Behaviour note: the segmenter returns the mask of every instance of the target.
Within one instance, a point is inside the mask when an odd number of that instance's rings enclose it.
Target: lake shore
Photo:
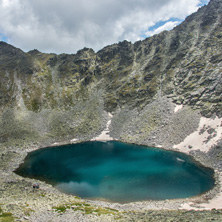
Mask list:
[[[17,221],[58,221],[113,221],[117,218],[124,219],[121,221],[130,221],[130,217],[133,217],[133,211],[135,215],[139,212],[159,211],[165,213],[169,211],[169,216],[171,211],[178,211],[177,216],[191,210],[194,214],[198,216],[206,211],[210,215],[216,212],[215,217],[222,214],[222,207],[220,203],[222,202],[222,172],[215,169],[215,174],[216,184],[214,188],[208,192],[204,194],[190,198],[159,201],[145,201],[120,204],[122,203],[114,203],[103,200],[86,200],[73,196],[62,193],[50,185],[38,180],[41,189],[33,190],[32,185],[36,180],[20,177],[13,172],[24,159],[28,152],[36,150],[40,148],[38,145],[34,145],[28,148],[30,149],[16,150],[12,149],[1,155],[1,158],[6,164],[1,167],[0,182],[0,202],[2,211],[7,212],[11,212],[13,216],[19,218]],[[187,148],[191,143],[187,143],[182,146],[174,147],[174,150],[189,154],[204,165],[208,167],[213,167],[213,162],[211,165],[209,158],[206,158],[203,152],[198,153],[190,149],[187,153]],[[113,139],[110,135],[109,125],[110,126],[112,117],[110,115],[105,129],[98,137],[91,139],[95,141],[100,141],[113,140]],[[60,145],[80,142],[84,142],[84,140],[79,140],[74,138],[72,141],[68,141],[61,143],[54,143],[50,146],[56,146]],[[89,214],[86,213],[88,209],[88,204],[93,211]],[[59,207],[66,209],[61,212],[56,210]],[[113,212],[108,212],[107,209],[113,209]],[[104,213],[98,213],[99,209]],[[212,213],[213,209],[218,209]]]

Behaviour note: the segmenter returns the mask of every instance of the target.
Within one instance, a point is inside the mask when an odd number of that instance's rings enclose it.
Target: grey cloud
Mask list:
[[[126,39],[131,41],[135,41],[141,38],[140,35],[157,22],[161,20],[166,20],[172,17],[178,17],[182,19],[189,14],[195,11],[200,0],[62,0],[31,0],[0,0],[0,18],[2,22],[0,25],[0,33],[4,33],[9,39],[10,43],[25,50],[29,50],[35,48],[39,49],[40,51],[61,53],[62,52],[73,53],[84,47],[90,47],[95,50],[99,50],[106,45],[114,43]]]

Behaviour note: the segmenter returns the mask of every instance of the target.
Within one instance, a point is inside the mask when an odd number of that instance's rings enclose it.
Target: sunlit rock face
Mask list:
[[[82,140],[89,140],[99,135],[109,120],[108,112],[113,114],[110,130],[111,137],[125,141],[172,148],[176,144],[180,144],[186,137],[198,128],[201,117],[212,118],[217,116],[219,120],[222,116],[222,103],[221,99],[222,85],[222,21],[221,17],[222,11],[222,1],[212,0],[208,5],[203,7],[186,19],[182,24],[170,31],[166,31],[142,41],[132,43],[125,41],[105,47],[97,52],[87,48],[80,50],[75,54],[47,54],[34,50],[27,53],[4,42],[0,42],[0,143],[4,146],[29,146],[29,144],[37,143],[41,145],[48,145],[54,142],[69,141],[75,138]],[[178,112],[174,112],[177,105],[182,107]]]

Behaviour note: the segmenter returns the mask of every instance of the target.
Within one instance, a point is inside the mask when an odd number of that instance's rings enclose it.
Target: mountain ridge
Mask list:
[[[12,112],[15,117],[29,112],[29,116],[38,116],[44,122],[53,121],[43,127],[47,133],[54,134],[54,130],[52,126],[56,125],[56,138],[61,130],[58,122],[54,123],[51,116],[54,111],[61,119],[68,115],[63,122],[72,121],[68,116],[72,116],[74,120],[73,126],[77,124],[80,128],[68,127],[68,135],[74,134],[78,137],[88,132],[86,126],[90,125],[89,137],[93,136],[104,128],[107,111],[117,115],[123,110],[143,113],[147,106],[164,98],[170,103],[190,108],[195,112],[199,112],[204,117],[222,117],[221,85],[222,81],[222,54],[219,49],[222,45],[222,20],[221,15],[222,10],[221,1],[213,0],[208,5],[201,8],[196,12],[186,18],[184,22],[170,31],[166,31],[133,44],[126,41],[107,46],[97,52],[87,48],[81,49],[75,54],[57,54],[42,53],[37,50],[33,50],[26,53],[6,43],[0,42],[0,68],[1,82],[0,89],[1,93],[0,104],[2,115]],[[81,121],[77,118],[82,106],[91,108],[84,110],[85,116]],[[38,128],[36,134],[41,134],[41,127],[36,123],[32,129]],[[53,112],[48,117],[40,115],[50,110]],[[29,125],[28,119],[24,119],[25,125]],[[90,116],[94,116],[95,120],[91,121]],[[22,126],[22,118],[19,118]]]

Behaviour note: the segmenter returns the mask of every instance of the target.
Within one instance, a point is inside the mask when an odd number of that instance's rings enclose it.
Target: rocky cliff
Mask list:
[[[97,135],[104,129],[108,117],[107,112],[111,112],[114,116],[111,126],[111,134],[114,138],[153,145],[160,143],[164,146],[171,146],[181,141],[198,126],[199,120],[196,116],[209,118],[222,117],[222,102],[221,98],[222,86],[222,2],[218,0],[212,0],[208,5],[201,8],[195,13],[186,18],[184,22],[171,31],[167,31],[133,44],[125,41],[105,47],[96,53],[91,49],[85,48],[72,55],[63,54],[59,55],[42,53],[37,50],[33,50],[27,53],[4,42],[0,43],[0,143],[5,145],[26,144],[37,142],[44,144],[48,144],[54,141],[62,141],[77,138],[87,140]],[[183,105],[184,112],[176,114],[173,111],[176,105]],[[166,129],[169,133],[166,139],[162,133]],[[160,138],[157,142],[155,138]]]

